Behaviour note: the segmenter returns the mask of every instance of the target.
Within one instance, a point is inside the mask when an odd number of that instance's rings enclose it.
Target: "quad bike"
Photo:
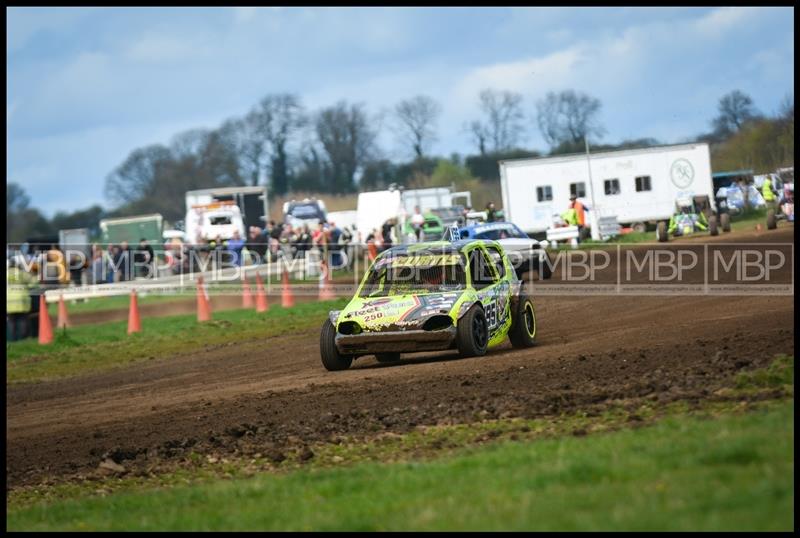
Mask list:
[[[730,232],[730,217],[725,204],[719,204],[717,214],[711,209],[707,196],[696,196],[690,201],[679,201],[676,205],[676,212],[670,219],[669,223],[662,221],[657,222],[656,236],[657,242],[667,242],[670,236],[679,237],[707,231],[712,236],[717,236],[721,227],[723,232]]]

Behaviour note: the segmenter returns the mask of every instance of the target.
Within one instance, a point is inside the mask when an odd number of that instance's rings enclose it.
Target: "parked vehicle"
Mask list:
[[[547,241],[540,241],[531,238],[512,222],[495,222],[472,225],[457,229],[458,237],[463,239],[493,240],[501,245],[509,258],[518,277],[522,277],[525,272],[536,269],[540,279],[549,279],[552,275],[552,269],[548,255],[545,249],[548,245]]]
[[[301,228],[306,225],[312,230],[316,229],[320,222],[326,223],[328,220],[325,204],[322,200],[312,199],[307,198],[301,201],[292,200],[283,204],[283,215],[284,223],[291,225],[294,228]]]

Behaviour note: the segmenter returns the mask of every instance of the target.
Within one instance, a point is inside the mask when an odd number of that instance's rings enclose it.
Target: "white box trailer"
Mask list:
[[[554,217],[568,209],[570,193],[575,192],[580,201],[595,212],[595,217],[616,216],[618,223],[623,226],[645,224],[669,219],[674,212],[676,199],[707,196],[711,209],[716,211],[708,143],[694,143],[627,150],[558,156],[553,157],[499,161],[503,206],[507,220],[512,221],[529,234],[544,232],[553,225]],[[592,207],[592,187],[596,207]]]
[[[391,188],[387,190],[359,193],[356,214],[356,225],[359,232],[365,237],[374,229],[381,229],[383,223],[390,218],[396,218],[401,228],[407,218],[414,214],[414,207],[419,206],[422,214],[432,209],[449,208],[460,202],[465,206],[471,206],[471,193],[467,191],[455,192],[452,187],[437,187],[418,189],[399,189]]]

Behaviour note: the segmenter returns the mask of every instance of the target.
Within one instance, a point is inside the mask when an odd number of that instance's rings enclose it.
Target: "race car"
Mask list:
[[[442,241],[398,246],[382,252],[366,273],[354,297],[342,311],[331,311],[321,330],[320,343],[321,360],[325,368],[332,371],[348,369],[355,358],[374,354],[379,362],[397,362],[402,352],[409,352],[457,349],[462,356],[483,356],[488,349],[501,343],[508,337],[514,347],[529,347],[535,344],[536,322],[532,299],[522,291],[522,285],[501,245],[493,241],[460,240],[453,242]]]
[[[696,206],[693,200],[687,200],[681,199],[676,202],[676,211],[672,216],[668,224],[663,221],[658,222],[656,232],[656,239],[660,242],[667,242],[670,235],[677,237],[692,235],[698,232],[708,232],[713,236],[719,235],[717,219],[717,215],[713,214],[706,218],[705,213]],[[723,214],[723,227],[729,229],[729,222],[727,214]]]
[[[458,229],[458,237],[462,239],[483,239],[496,241],[502,246],[520,279],[525,272],[536,269],[540,279],[550,279],[552,275],[552,268],[546,251],[547,241],[541,242],[530,238],[517,226],[510,222],[493,222],[467,226]]]

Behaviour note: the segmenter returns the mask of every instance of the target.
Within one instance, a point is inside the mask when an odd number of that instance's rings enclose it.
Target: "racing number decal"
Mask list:
[[[498,323],[497,301],[492,300],[485,305],[485,314],[489,330],[494,330]]]

